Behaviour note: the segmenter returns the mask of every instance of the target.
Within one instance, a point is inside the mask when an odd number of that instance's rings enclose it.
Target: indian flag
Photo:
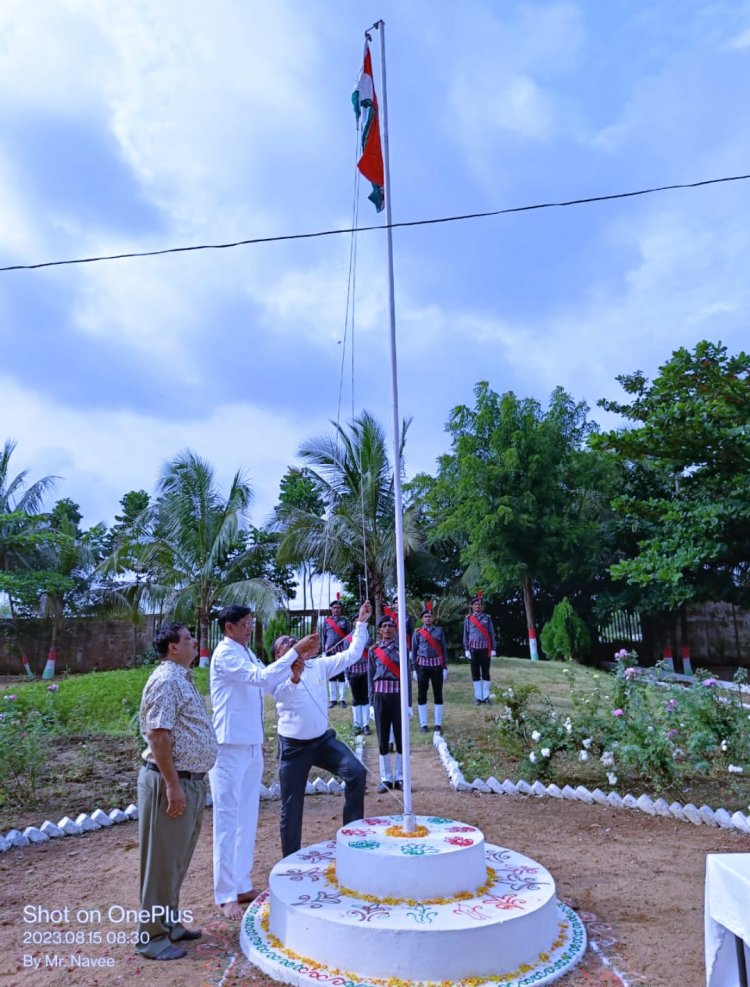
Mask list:
[[[372,192],[368,197],[374,204],[379,213],[384,207],[384,171],[380,135],[378,107],[374,84],[370,51],[366,42],[362,70],[356,87],[352,95],[353,106],[361,131],[361,141],[362,153],[357,165],[361,173],[372,185]]]

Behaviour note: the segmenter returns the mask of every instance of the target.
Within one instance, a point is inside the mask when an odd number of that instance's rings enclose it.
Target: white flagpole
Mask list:
[[[397,586],[398,590],[398,636],[400,659],[400,691],[404,810],[404,831],[414,831],[417,821],[412,810],[409,703],[410,675],[406,638],[406,624],[407,616],[405,590],[403,515],[400,464],[400,421],[398,401],[398,384],[392,231],[391,190],[389,164],[389,148],[384,21],[380,20],[372,26],[380,31],[382,112],[383,126],[384,186],[388,265],[390,339],[392,391],[392,415]]]

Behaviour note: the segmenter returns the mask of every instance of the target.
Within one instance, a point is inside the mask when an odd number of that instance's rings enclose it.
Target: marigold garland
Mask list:
[[[417,825],[414,830],[406,831],[398,824],[387,827],[384,831],[384,834],[389,837],[403,838],[426,837],[429,833],[429,828],[423,825]]]
[[[474,891],[467,891],[459,892],[452,896],[423,899],[389,897],[363,893],[348,888],[339,884],[336,878],[336,871],[335,864],[331,863],[324,871],[324,876],[327,883],[343,896],[353,898],[370,903],[378,903],[392,906],[407,905],[411,907],[422,904],[427,905],[444,905],[467,900],[487,894],[495,884],[497,877],[496,872],[490,867],[486,867],[487,882]]]
[[[258,911],[259,923],[266,934],[270,945],[288,958],[316,970],[325,969],[332,975],[354,981],[362,980],[356,973],[327,966],[321,963],[285,947],[279,939],[269,931],[270,905],[266,901]],[[420,987],[479,987],[490,979],[500,983],[507,983],[524,974],[531,973],[535,967],[527,963],[522,963],[515,971],[489,976],[483,975],[475,977],[464,978],[458,981],[420,981]],[[385,978],[368,977],[367,979],[373,987],[414,987],[414,981],[400,978]],[[554,949],[564,945],[564,936],[552,944]],[[549,954],[541,953],[538,958],[543,962],[548,962]],[[568,928],[568,922],[560,922],[560,933]],[[378,899],[384,902],[387,899]]]

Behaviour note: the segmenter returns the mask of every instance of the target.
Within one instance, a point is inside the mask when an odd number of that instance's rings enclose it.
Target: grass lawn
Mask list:
[[[92,673],[55,679],[56,690],[49,691],[50,682],[18,682],[0,689],[0,711],[38,712],[46,741],[37,758],[38,775],[33,792],[16,790],[6,774],[0,774],[0,833],[16,824],[16,818],[45,814],[51,818],[56,805],[59,813],[90,810],[96,805],[122,807],[135,799],[135,781],[142,741],[138,734],[137,714],[141,693],[151,667]],[[506,688],[535,685],[554,706],[559,719],[575,715],[570,679],[578,699],[601,691],[605,697],[614,678],[610,673],[559,663],[503,658],[492,661],[493,706],[475,706],[468,663],[452,663],[445,686],[444,736],[467,781],[489,778],[550,782],[610,790],[605,771],[597,757],[583,763],[573,754],[561,754],[534,770],[526,758],[529,745],[503,736],[499,728],[505,705],[500,697]],[[748,812],[750,781],[744,774],[728,774],[718,767],[704,772],[682,771],[678,784],[660,791],[618,768],[618,793],[661,795],[668,800]],[[267,742],[265,780],[268,785],[276,778],[275,714],[272,702],[267,698],[265,713]],[[330,722],[344,742],[354,744],[351,708],[329,710]],[[414,748],[432,745],[432,733],[420,733],[415,707],[409,735]],[[208,670],[194,669],[200,692],[208,693]],[[8,721],[0,719],[0,734]],[[428,707],[432,726],[432,703]]]

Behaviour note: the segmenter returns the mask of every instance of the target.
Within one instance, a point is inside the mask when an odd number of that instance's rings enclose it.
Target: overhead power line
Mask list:
[[[32,270],[60,266],[73,265],[201,251],[227,249],[258,244],[317,238],[387,229],[386,224],[334,229],[320,231],[253,238],[230,242],[173,247],[156,250],[49,261],[30,264],[19,264],[0,267],[0,273],[19,270]],[[391,229],[441,224],[541,210],[569,207],[641,196],[673,190],[689,189],[750,179],[750,173],[687,183],[673,184],[605,195],[584,197],[565,201],[537,203],[494,210],[427,219],[398,222],[390,224]]]

